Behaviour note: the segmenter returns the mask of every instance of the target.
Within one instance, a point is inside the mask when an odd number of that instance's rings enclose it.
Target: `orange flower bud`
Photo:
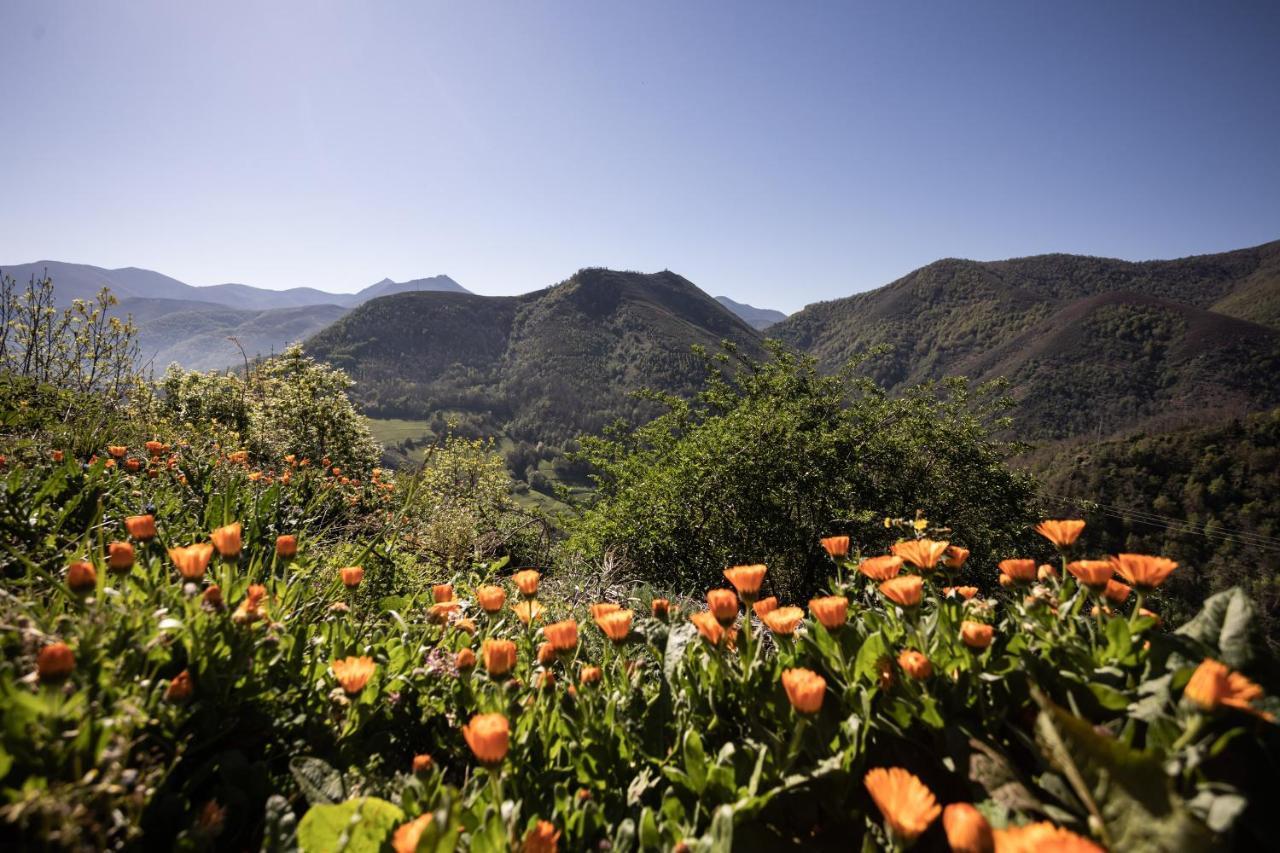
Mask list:
[[[52,681],[68,677],[75,668],[75,657],[73,651],[65,642],[55,642],[41,648],[37,656],[37,674],[40,681]]]
[[[412,769],[415,774],[422,774],[428,772],[434,765],[433,758],[428,754],[423,753],[415,755],[412,760]]]
[[[538,663],[543,666],[548,666],[556,659],[556,651],[550,642],[543,642],[537,647],[536,655]]]
[[[762,619],[769,613],[775,610],[779,607],[778,599],[774,595],[754,602],[752,608],[758,618]]]
[[[174,703],[182,703],[188,700],[193,694],[193,683],[189,670],[184,669],[170,680],[164,695],[165,700]]]
[[[998,564],[1003,577],[1008,577],[1012,583],[1030,583],[1035,581],[1037,577],[1037,566],[1034,560],[1028,559],[1005,559]]]
[[[820,676],[807,668],[785,669],[782,674],[782,682],[790,703],[797,712],[803,714],[815,714],[821,709],[826,690],[826,681]]]
[[[482,609],[490,615],[498,613],[504,605],[506,600],[506,591],[501,587],[493,585],[485,585],[476,589],[476,597]]]
[[[298,544],[296,535],[281,535],[276,538],[275,551],[278,558],[285,559],[291,559],[296,556],[298,548]]]
[[[149,515],[128,516],[125,520],[125,526],[129,536],[138,541],[151,541],[157,534],[154,516]]]
[[[360,566],[349,566],[340,569],[340,575],[343,585],[350,589],[356,589],[362,581],[364,576],[364,569]]]
[[[426,813],[413,820],[400,825],[395,831],[392,838],[392,848],[395,853],[414,853],[418,849],[421,838],[433,821],[432,813]]]
[[[928,658],[920,652],[915,650],[905,650],[898,656],[898,664],[906,674],[917,680],[923,680],[929,678],[932,674],[932,665]]]
[[[1104,597],[1115,605],[1123,604],[1128,598],[1132,591],[1132,587],[1110,578],[1107,582],[1103,592]]]
[[[67,586],[74,592],[81,594],[86,594],[96,589],[97,579],[96,570],[90,562],[78,561],[67,566],[66,580]]]
[[[489,713],[473,716],[470,722],[462,727],[464,738],[478,761],[486,766],[496,766],[504,760],[509,748],[509,724],[507,718],[499,713]]]
[[[697,628],[700,634],[713,645],[719,645],[724,636],[724,629],[711,612],[707,611],[701,611],[690,615],[690,620]]]
[[[109,571],[123,573],[131,569],[135,561],[135,551],[132,544],[124,541],[109,543],[107,564]]]
[[[458,670],[463,671],[473,669],[477,661],[474,651],[469,648],[463,648],[456,653],[455,660],[455,666]]]
[[[434,602],[441,603],[453,601],[453,589],[451,584],[446,583],[444,584],[438,584],[433,586],[432,593]]]
[[[765,614],[762,620],[773,634],[781,636],[789,636],[793,634],[796,628],[803,619],[804,614],[800,607],[788,606],[778,608]]]
[[[486,639],[482,645],[482,656],[485,668],[492,677],[502,677],[511,672],[516,662],[517,649],[515,643],[509,640],[499,639]]]
[[[848,600],[842,596],[828,596],[812,599],[809,603],[809,612],[825,628],[831,631],[841,627],[847,622],[848,614]]]
[[[651,603],[651,612],[653,617],[664,621],[669,618],[670,603],[668,599],[662,598],[654,598]]]
[[[950,545],[946,550],[944,557],[943,563],[946,568],[952,571],[957,571],[963,567],[970,555],[969,549],[954,545]]]
[[[992,641],[994,632],[992,625],[965,620],[961,624],[961,639],[964,644],[971,649],[980,650],[986,649]]]
[[[582,668],[580,675],[580,684],[587,685],[598,683],[601,679],[603,674],[600,667],[592,665],[587,665]]]
[[[536,825],[527,832],[521,845],[520,853],[555,853],[558,849],[558,841],[561,834],[551,822],[544,820],[539,820]]]
[[[224,558],[228,559],[237,557],[240,553],[242,548],[242,525],[238,522],[215,529],[211,535],[211,540],[219,555]]]
[[[522,594],[527,597],[534,597],[537,593],[540,579],[540,575],[538,571],[534,569],[525,569],[515,573],[512,577],[513,582]]]
[[[941,810],[932,792],[915,776],[903,768],[881,768],[870,770],[864,778],[864,784],[885,820],[893,835],[909,843],[919,837],[938,816]]]
[[[984,816],[973,805],[966,803],[954,803],[946,807],[943,813],[943,824],[948,841],[954,853],[994,853],[994,838],[992,828]]]
[[[609,639],[616,643],[620,643],[626,640],[630,633],[633,616],[633,611],[625,609],[621,609],[607,613],[596,619],[596,623]]]
[[[119,445],[108,445],[108,452],[111,457],[115,459],[119,459],[124,458],[128,450],[127,446]]]
[[[545,608],[535,600],[525,600],[512,605],[512,611],[515,613],[522,623],[527,625],[541,617],[545,611]]]
[[[732,590],[722,589],[712,589],[706,595],[709,610],[721,624],[726,626],[734,621],[738,614],[739,606],[738,598]]]
[[[904,564],[903,558],[896,555],[885,555],[865,559],[858,565],[858,571],[865,576],[876,581],[886,581],[900,574]]]

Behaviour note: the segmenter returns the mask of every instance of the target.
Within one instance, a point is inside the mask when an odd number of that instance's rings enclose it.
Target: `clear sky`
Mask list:
[[[586,266],[678,271],[711,293],[784,310],[880,285],[940,256],[994,259],[1058,250],[1139,259],[1219,251],[1280,239],[1280,3],[1170,2],[675,2],[232,2],[2,0],[0,15],[0,264],[49,259],[156,269],[196,285],[228,282],[352,291],[386,276],[399,280],[445,272],[480,294],[516,293],[547,286]]]

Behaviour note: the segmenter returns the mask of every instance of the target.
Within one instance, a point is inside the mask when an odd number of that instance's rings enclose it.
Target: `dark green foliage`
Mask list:
[[[830,569],[818,541],[821,536],[848,533],[865,552],[881,553],[898,535],[881,523],[886,516],[945,518],[959,531],[956,542],[972,549],[974,566],[1016,552],[1020,534],[1032,520],[1030,480],[1010,472],[1001,462],[1009,447],[991,438],[986,424],[1002,407],[986,388],[972,394],[960,379],[891,397],[868,379],[820,375],[814,361],[772,344],[772,361],[735,364],[736,381],[715,370],[706,388],[691,401],[664,396],[667,412],[638,430],[616,429],[605,439],[585,439],[583,456],[598,469],[599,501],[572,524],[566,551],[591,561],[622,560],[652,582],[699,590],[722,583],[721,570],[728,565],[762,562],[770,566],[770,592],[794,598],[814,593]]]

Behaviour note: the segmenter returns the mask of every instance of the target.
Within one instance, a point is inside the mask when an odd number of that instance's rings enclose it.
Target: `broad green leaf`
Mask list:
[[[374,853],[379,850],[397,825],[405,821],[405,816],[400,808],[384,800],[368,797],[330,805],[313,805],[299,823],[297,836],[300,850],[306,853]]]
[[[1215,650],[1218,658],[1233,669],[1247,669],[1265,647],[1260,632],[1255,606],[1240,588],[1234,587],[1207,598],[1199,614],[1177,630],[1177,634],[1193,638]]]
[[[345,798],[345,789],[339,772],[324,761],[318,758],[298,756],[290,760],[289,768],[310,805],[338,803]]]

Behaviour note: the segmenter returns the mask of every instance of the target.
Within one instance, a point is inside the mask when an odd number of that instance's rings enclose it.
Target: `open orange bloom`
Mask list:
[[[509,748],[509,723],[506,717],[499,713],[486,713],[473,716],[470,722],[462,727],[464,738],[479,762],[488,766],[500,764],[505,758]]]
[[[129,536],[138,541],[149,541],[157,535],[154,515],[126,516],[124,523]]]
[[[944,596],[951,597],[958,595],[966,600],[969,600],[975,597],[979,591],[977,587],[969,586],[961,586],[957,587],[943,587]]]
[[[668,599],[662,598],[654,598],[651,603],[651,612],[653,617],[665,621],[669,615],[670,604]]]
[[[145,442],[144,445],[149,455],[155,457],[162,455],[166,452],[168,448],[163,442],[153,440]]]
[[[61,679],[67,677],[75,669],[75,656],[70,646],[63,642],[55,642],[42,647],[37,655],[37,674],[40,681],[47,681]]]
[[[832,559],[841,559],[848,555],[850,548],[850,536],[835,536],[823,538],[820,541],[821,545]]]
[[[1132,591],[1132,587],[1110,578],[1107,582],[1103,590],[1103,596],[1114,604],[1123,604],[1128,598]]]
[[[476,597],[482,609],[490,615],[498,613],[504,605],[506,600],[506,592],[502,587],[494,585],[484,585],[476,588]]]
[[[86,593],[95,589],[97,582],[96,570],[91,563],[81,561],[68,564],[66,576],[66,584],[74,593]]]
[[[1231,670],[1221,662],[1206,658],[1197,668],[1184,689],[1184,697],[1204,711],[1212,711],[1221,706],[1231,707],[1261,716],[1265,719],[1271,719],[1270,715],[1261,712],[1252,706],[1253,702],[1263,696],[1262,688],[1240,673]]]
[[[540,579],[540,575],[538,571],[534,569],[525,569],[515,573],[511,578],[521,593],[527,597],[531,597],[537,594]]]
[[[892,555],[885,555],[865,559],[858,565],[858,571],[865,576],[876,581],[885,581],[897,576],[901,572],[904,562],[902,556]]]
[[[881,813],[894,836],[908,842],[915,841],[941,813],[941,809],[929,788],[910,772],[902,768],[874,768],[864,776],[864,784]]]
[[[1047,822],[1042,822],[1022,826],[1010,827],[993,831],[995,849],[1001,853],[1105,853],[1104,848],[1088,839]]]
[[[186,701],[192,696],[194,689],[193,682],[189,670],[184,669],[170,680],[164,695],[165,700],[174,703],[181,703]]]
[[[763,599],[758,600],[753,603],[752,608],[757,617],[762,619],[769,613],[779,608],[779,603],[776,596],[770,596]]]
[[[554,662],[556,655],[556,651],[549,641],[540,643],[536,650],[536,658],[538,663],[543,666],[547,666]]]
[[[617,604],[606,602],[591,604],[590,611],[594,620],[599,620],[600,617],[608,613],[620,610],[621,606]]]
[[[536,825],[527,832],[521,845],[520,853],[555,853],[558,849],[558,841],[561,834],[551,822],[544,820],[539,820]]]
[[[442,625],[447,623],[451,617],[460,612],[461,604],[457,601],[449,600],[451,601],[435,602],[429,608],[428,615],[429,621],[433,623]]]
[[[360,566],[349,566],[340,569],[340,575],[343,585],[350,589],[354,589],[358,587],[362,581],[364,576],[364,569]]]
[[[1116,573],[1133,586],[1143,592],[1147,592],[1161,586],[1178,564],[1166,558],[1135,554],[1120,554],[1111,559]]]
[[[942,816],[945,833],[953,853],[994,853],[994,837],[992,828],[986,818],[970,803],[953,803],[945,808]]]
[[[724,636],[724,629],[714,615],[708,611],[700,611],[689,616],[690,620],[697,628],[700,634],[709,642],[714,645],[719,645]]]
[[[924,539],[896,542],[891,548],[892,553],[902,558],[907,562],[923,570],[931,570],[935,568],[939,560],[948,549],[949,543],[944,541],[940,542]]]
[[[395,853],[415,853],[421,838],[433,820],[432,813],[426,813],[411,821],[400,825],[395,831],[392,838],[392,847]]]
[[[583,667],[580,674],[580,683],[585,685],[597,683],[601,680],[603,672],[599,666],[589,665]]]
[[[789,700],[795,710],[802,714],[815,714],[821,709],[826,690],[826,680],[811,670],[801,668],[783,670],[781,679]]]
[[[509,673],[514,667],[516,662],[517,650],[516,644],[512,641],[503,639],[486,639],[482,645],[482,656],[485,668],[491,676],[500,677]]]
[[[477,659],[473,650],[469,648],[463,648],[456,653],[455,660],[455,667],[461,671],[472,669],[476,665]]]
[[[954,571],[961,569],[967,561],[970,555],[969,549],[954,545],[950,545],[946,550],[943,561],[944,566],[948,569]]]
[[[1037,578],[1038,567],[1033,559],[1006,559],[999,562],[999,568],[1003,576],[1013,583],[1033,583]]]
[[[790,636],[803,619],[804,614],[800,607],[788,606],[776,609],[766,614],[762,620],[772,633],[783,636]]]
[[[617,643],[625,641],[630,633],[633,616],[633,611],[626,609],[620,609],[603,615],[596,619],[596,623],[609,639]]]
[[[361,692],[375,672],[376,666],[372,658],[367,656],[356,657],[352,656],[341,660],[334,660],[331,665],[334,675],[346,693],[350,695],[355,695]]]
[[[177,567],[182,577],[187,580],[197,580],[203,576],[213,555],[214,547],[211,543],[200,543],[189,546],[170,548],[169,553],[170,558]]]
[[[724,626],[730,623],[738,616],[739,604],[737,596],[732,590],[722,589],[713,589],[708,592],[706,597],[710,611]]]
[[[917,650],[905,650],[898,656],[898,663],[905,673],[915,679],[920,680],[929,678],[932,674],[932,666],[927,656]]]
[[[298,548],[297,539],[296,535],[281,535],[276,538],[275,550],[277,557],[284,559],[290,559],[296,556]]]
[[[110,456],[116,459],[122,458],[127,454],[128,450],[127,446],[117,445],[108,445],[108,452]]]
[[[544,607],[536,601],[532,600],[525,600],[512,605],[512,609],[522,623],[527,625],[541,617],[545,611]]]
[[[440,603],[453,601],[453,589],[451,584],[446,583],[434,585],[432,589],[433,602]]]
[[[570,651],[578,645],[578,624],[575,620],[570,619],[546,625],[543,630],[548,642],[554,651]]]
[[[219,555],[226,559],[236,557],[240,554],[242,547],[242,525],[237,522],[215,529],[211,534],[211,540]]]
[[[961,623],[960,630],[962,642],[971,649],[980,650],[987,648],[991,644],[994,633],[994,627],[988,624],[966,620]]]
[[[923,577],[916,575],[908,575],[890,579],[880,584],[879,589],[882,595],[897,604],[905,608],[916,607],[922,599]]]
[[[734,566],[724,570],[724,576],[732,584],[743,601],[749,604],[755,601],[758,594],[767,570],[766,566],[761,564]]]
[[[844,625],[848,618],[848,600],[842,596],[827,596],[813,599],[809,603],[809,610],[812,616],[828,630],[834,630]]]
[[[1043,536],[1060,549],[1067,549],[1077,540],[1086,525],[1083,520],[1045,520],[1035,527],[1036,532]]]
[[[1081,584],[1095,591],[1103,590],[1113,575],[1114,571],[1112,564],[1105,560],[1081,560],[1069,563],[1066,568]]]

